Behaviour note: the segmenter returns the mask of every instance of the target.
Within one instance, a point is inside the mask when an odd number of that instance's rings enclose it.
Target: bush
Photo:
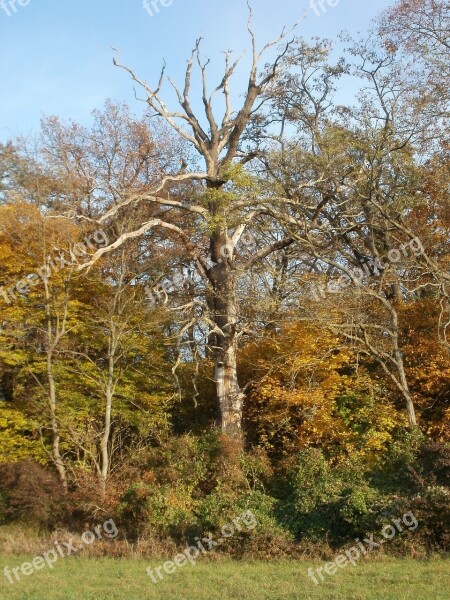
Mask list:
[[[431,550],[449,550],[450,499],[449,478],[450,451],[447,445],[435,443],[430,444],[419,436],[401,434],[386,456],[374,467],[362,464],[359,458],[335,465],[318,449],[309,449],[301,452],[295,465],[286,471],[284,480],[273,491],[281,491],[276,509],[279,521],[289,529],[298,541],[320,543],[325,540],[335,547],[364,536],[372,534],[376,537],[385,525],[411,511],[419,523],[413,538],[398,536],[388,545],[391,551],[403,549],[414,540],[413,545]]]
[[[307,552],[313,547],[325,554],[359,538],[370,536],[379,537],[384,526],[410,512],[418,522],[417,529],[397,535],[383,547],[385,552],[400,553],[450,550],[450,499],[449,482],[450,449],[448,445],[428,441],[420,436],[400,431],[387,453],[381,454],[375,464],[364,462],[361,455],[336,462],[319,449],[311,448],[302,451],[288,462],[271,464],[263,450],[244,452],[240,443],[213,430],[198,437],[191,434],[169,439],[157,447],[142,449],[123,471],[109,480],[106,495],[100,490],[95,474],[84,472],[76,474],[77,485],[65,496],[53,472],[31,461],[12,464],[0,464],[0,523],[22,522],[49,529],[64,526],[80,531],[98,523],[100,517],[113,518],[124,540],[153,547],[179,547],[209,533],[215,538],[220,538],[221,528],[250,510],[257,523],[255,528],[238,530],[220,546],[215,554],[267,558]]]
[[[30,460],[15,463],[0,463],[0,521],[8,523],[9,522],[20,521],[27,524],[36,524],[43,528],[55,527],[61,524],[63,509],[63,491],[56,476],[46,468]]]
[[[227,540],[226,551],[235,555],[245,553],[249,543],[252,548],[258,546],[257,539],[261,539],[265,550],[272,545],[275,538],[288,544],[290,534],[276,519],[274,507],[277,501],[264,491],[272,473],[269,461],[263,452],[244,453],[240,442],[213,431],[199,437],[185,435],[162,446],[149,450],[146,469],[140,482],[133,483],[122,496],[119,512],[119,521],[125,525],[131,540],[154,536],[159,539],[171,539],[178,543],[192,543],[195,537],[209,533],[218,535],[222,527],[249,509],[255,515],[258,525],[255,530],[236,532],[232,539]]]
[[[377,491],[368,485],[364,477],[364,470],[359,460],[350,460],[335,466],[330,462],[319,449],[308,449],[300,452],[297,462],[286,474],[287,482],[284,486],[285,496],[281,500],[278,511],[280,520],[284,522],[297,540],[319,542],[326,540],[333,544],[337,545],[354,537],[362,530],[369,526],[372,519],[372,506],[378,497]]]

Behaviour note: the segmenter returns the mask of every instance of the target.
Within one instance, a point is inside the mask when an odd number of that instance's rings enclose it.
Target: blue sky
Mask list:
[[[133,87],[127,75],[112,65],[112,46],[120,49],[122,61],[131,66],[148,82],[154,83],[158,78],[163,58],[167,61],[167,72],[181,84],[186,61],[194,42],[201,33],[205,37],[203,46],[205,55],[211,58],[211,82],[221,77],[221,51],[232,49],[239,54],[249,48],[246,27],[247,9],[244,0],[171,0],[158,0],[159,13],[150,6],[153,16],[143,8],[143,0],[1,0],[0,10],[0,142],[19,134],[28,135],[37,133],[41,116],[57,114],[66,120],[70,118],[87,125],[93,109],[102,107],[106,98],[128,102],[137,113],[143,106],[134,99]],[[298,29],[299,34],[308,39],[314,36],[335,38],[343,28],[354,34],[365,31],[373,18],[385,8],[393,4],[393,0],[323,0],[325,12],[318,8],[319,17],[310,5],[310,0],[253,0],[255,29],[260,45],[277,36],[284,24],[291,25],[305,15]],[[239,83],[244,83],[243,72],[237,76],[235,94],[239,92]],[[16,13],[11,6],[15,1]]]

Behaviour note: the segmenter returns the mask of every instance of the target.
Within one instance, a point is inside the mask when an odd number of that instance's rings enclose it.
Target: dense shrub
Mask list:
[[[170,538],[178,542],[189,541],[208,532],[213,534],[247,510],[251,510],[259,524],[254,531],[242,531],[227,542],[227,550],[236,553],[243,553],[248,544],[255,547],[257,538],[264,538],[264,546],[270,545],[273,538],[288,539],[290,534],[277,522],[274,508],[277,501],[264,491],[271,475],[270,463],[263,452],[244,453],[240,443],[212,431],[201,437],[185,435],[162,446],[148,450],[146,468],[142,475],[141,481],[132,483],[121,498],[118,520],[125,525],[130,538],[135,540],[156,535],[159,539]]]
[[[8,522],[19,521],[29,524],[36,524],[41,527],[57,526],[61,520],[64,507],[62,502],[63,498],[62,490],[55,475],[43,466],[29,460],[15,463],[0,463],[0,522]]]
[[[281,490],[276,510],[280,521],[286,525],[299,542],[312,541],[316,543],[326,540],[335,547],[370,534],[379,535],[384,526],[407,513],[412,512],[419,525],[408,543],[431,550],[449,550],[450,494],[448,483],[449,471],[449,447],[442,444],[429,444],[419,438],[401,435],[390,451],[377,465],[369,466],[356,459],[334,464],[319,449],[309,449],[301,452],[295,465],[287,471],[283,482],[275,487],[275,493]],[[406,536],[397,536],[389,545],[392,551],[403,548],[407,542]]]
[[[157,446],[143,449],[118,473],[110,479],[106,493],[102,492],[94,475],[82,472],[77,474],[77,484],[64,496],[54,473],[30,461],[0,465],[0,517],[3,522],[26,522],[50,529],[63,526],[79,532],[105,518],[114,518],[124,541],[155,548],[181,546],[207,534],[220,538],[221,528],[249,510],[258,523],[256,527],[235,532],[216,552],[237,556],[273,557],[308,552],[314,547],[324,554],[357,539],[372,535],[377,539],[386,525],[411,512],[419,524],[412,532],[403,531],[383,547],[385,552],[400,553],[450,550],[449,447],[400,431],[390,449],[373,464],[367,464],[360,455],[338,461],[316,448],[304,449],[286,462],[271,463],[263,451],[244,452],[241,444],[213,430],[200,436],[188,435],[168,439]]]
[[[283,484],[284,494],[279,503],[279,518],[285,523],[298,541],[308,540],[316,542],[327,540],[334,545],[352,538],[357,533],[371,525],[372,508],[378,497],[377,490],[370,487],[364,477],[364,471],[359,460],[348,460],[335,466],[327,460],[322,451],[315,449],[301,451],[297,463],[286,474],[287,483]]]

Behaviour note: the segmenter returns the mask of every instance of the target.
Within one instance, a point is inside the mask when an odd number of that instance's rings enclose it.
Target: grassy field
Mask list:
[[[333,576],[328,576],[321,585],[315,586],[307,574],[308,566],[319,567],[322,563],[291,562],[241,562],[199,563],[195,566],[187,565],[155,585],[146,573],[147,566],[157,567],[159,563],[154,561],[74,558],[66,558],[58,561],[52,571],[46,567],[27,576],[22,575],[19,582],[10,584],[3,573],[4,567],[16,567],[31,557],[0,557],[0,598],[12,600],[128,600],[147,599],[170,600],[339,600],[450,600],[450,560],[435,559],[428,561],[415,561],[408,559],[387,559],[363,563],[340,570]]]

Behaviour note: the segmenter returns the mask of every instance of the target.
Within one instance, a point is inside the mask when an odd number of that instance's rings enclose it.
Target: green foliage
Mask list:
[[[163,539],[169,537],[177,541],[188,540],[207,532],[214,533],[247,510],[251,510],[259,523],[252,536],[264,538],[277,536],[281,539],[289,540],[289,533],[277,521],[275,515],[276,499],[264,492],[264,481],[268,474],[266,461],[262,455],[247,455],[235,447],[233,441],[222,437],[218,432],[212,431],[197,438],[189,434],[168,442],[164,446],[149,449],[140,467],[144,469],[141,482],[132,484],[122,496],[118,516],[135,538],[151,534]],[[237,551],[241,539],[249,538],[244,529],[233,542]]]
[[[360,457],[336,464],[327,459],[321,450],[309,449],[301,452],[295,465],[286,471],[285,480],[276,482],[274,492],[278,497],[277,511],[279,520],[289,528],[298,540],[318,542],[325,539],[336,546],[349,542],[363,535],[378,534],[386,523],[411,511],[420,523],[420,528],[414,534],[416,544],[430,547],[448,548],[449,497],[450,447],[437,444],[430,446],[411,435],[405,436],[400,432],[391,452],[375,465],[365,464]],[[403,540],[400,535],[392,544],[392,548],[401,547]],[[430,471],[430,463],[434,465]]]

